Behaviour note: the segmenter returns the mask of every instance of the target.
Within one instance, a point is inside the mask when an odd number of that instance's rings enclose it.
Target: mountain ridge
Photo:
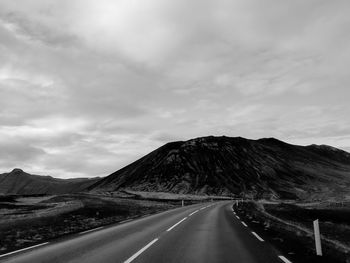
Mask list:
[[[55,178],[51,176],[46,176],[29,174],[18,168],[14,168],[11,172],[7,173],[0,174],[0,194],[18,194],[22,195],[41,194],[61,194],[77,192],[84,191],[88,187],[93,184],[101,178],[97,178],[87,179],[81,178],[65,179]]]
[[[290,198],[294,199],[321,198],[325,196],[337,198],[341,195],[348,196],[348,191],[350,184],[350,154],[330,146],[318,146],[312,145],[304,146],[289,144],[274,138],[264,138],[256,140],[252,140],[239,137],[222,137],[207,136],[184,141],[171,142],[164,145],[132,163],[104,178],[89,187],[89,190],[96,191],[102,190],[115,191],[121,189],[127,189],[145,191],[161,191],[177,193],[202,194],[235,195],[259,198]]]

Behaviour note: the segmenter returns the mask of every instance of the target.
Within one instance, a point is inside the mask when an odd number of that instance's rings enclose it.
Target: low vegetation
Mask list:
[[[310,204],[290,203],[282,203],[248,202],[239,205],[236,209],[242,218],[243,218],[259,231],[267,236],[274,245],[283,251],[292,259],[297,262],[335,262],[350,263],[350,204],[338,203],[314,203]],[[319,257],[315,255],[315,247],[313,229],[313,221],[319,218],[322,242],[323,256]]]
[[[69,234],[72,234],[104,225],[115,223],[128,219],[142,216],[143,215],[155,213],[180,206],[182,202],[172,202],[136,199],[124,196],[112,195],[66,194],[68,195],[48,196],[30,196],[26,197],[6,196],[0,196],[0,254],[37,244],[42,242]]]
[[[120,192],[117,192],[117,194],[123,193],[133,197],[133,198],[147,200],[164,201],[171,202],[175,204],[177,204],[183,200],[187,204],[217,200],[225,200],[230,199],[233,197],[223,196],[217,196],[203,195],[181,194],[172,193],[164,192],[150,192],[140,191],[124,190]]]

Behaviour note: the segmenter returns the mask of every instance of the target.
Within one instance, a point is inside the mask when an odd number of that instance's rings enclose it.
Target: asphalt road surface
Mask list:
[[[253,232],[246,223],[241,221],[232,209],[232,202],[225,202],[200,204],[183,207],[116,225],[96,229],[89,232],[84,232],[66,239],[43,244],[39,246],[4,256],[0,256],[0,262],[23,263],[38,263],[42,262],[53,263],[68,263],[72,262],[93,263],[108,263],[129,262],[138,263],[145,262],[156,263],[160,262],[169,263],[174,262],[178,263],[209,262],[218,263],[222,262],[239,263],[288,263],[288,260],[281,255],[274,249],[257,233]]]

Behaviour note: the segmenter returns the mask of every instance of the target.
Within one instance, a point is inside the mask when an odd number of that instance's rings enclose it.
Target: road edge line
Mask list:
[[[263,240],[257,233],[253,232],[251,232],[259,241],[264,242],[264,238]]]
[[[104,228],[102,227],[103,226],[92,229],[84,231],[79,233],[79,235],[91,232]]]
[[[4,254],[0,255],[0,258],[3,257],[13,254],[27,250],[38,247],[48,244],[49,244],[49,242],[45,242],[45,243],[38,244],[36,245],[21,249],[14,251]]]

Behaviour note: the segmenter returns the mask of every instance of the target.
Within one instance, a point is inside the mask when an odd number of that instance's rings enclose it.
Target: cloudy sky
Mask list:
[[[249,138],[274,137],[296,144],[328,144],[350,151],[350,30],[350,1],[306,0],[141,0],[0,0],[0,173],[19,167],[29,172],[64,178],[82,176],[104,176],[122,167],[167,142],[209,135],[241,136]]]

